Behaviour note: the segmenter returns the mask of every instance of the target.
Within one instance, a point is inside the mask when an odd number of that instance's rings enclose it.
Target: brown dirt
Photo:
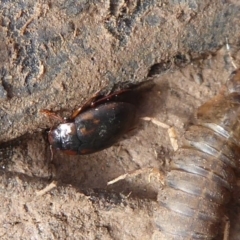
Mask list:
[[[179,140],[194,116],[195,109],[219,91],[228,78],[233,69],[229,53],[233,56],[236,65],[240,67],[240,5],[235,1],[137,1],[90,1],[40,1],[38,4],[31,0],[12,3],[6,0],[0,3],[1,29],[0,34],[1,68],[0,101],[0,141],[4,142],[0,149],[1,170],[0,175],[0,201],[3,205],[0,216],[0,235],[2,239],[151,239],[155,230],[153,215],[157,208],[156,196],[161,187],[161,180],[157,171],[143,171],[149,168],[160,169],[163,178],[173,152],[167,130],[149,122],[141,121],[136,133],[124,137],[120,143],[99,153],[83,156],[70,156],[55,153],[52,167],[49,161],[50,153],[44,130],[53,124],[38,112],[45,108],[59,111],[62,116],[67,116],[78,106],[100,88],[114,82],[129,80],[136,82],[153,76],[156,84],[147,102],[141,107],[143,116],[149,116],[175,128]],[[229,208],[230,216],[230,240],[239,239],[239,187],[236,186],[232,202]],[[130,176],[110,186],[106,186],[108,181],[122,174],[143,169],[142,174]],[[36,192],[48,186],[50,174],[59,182],[57,187],[43,195],[37,196]],[[227,37],[231,47],[231,52],[226,51],[225,44]]]

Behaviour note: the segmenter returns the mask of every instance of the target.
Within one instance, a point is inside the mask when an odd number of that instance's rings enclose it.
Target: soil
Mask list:
[[[62,116],[70,116],[74,109],[80,106],[99,89],[117,82],[126,81],[139,82],[152,77],[156,85],[149,94],[149,98],[140,107],[142,117],[150,117],[171,127],[175,130],[179,146],[181,145],[181,137],[194,118],[197,108],[220,91],[234,69],[234,65],[240,67],[240,6],[238,1],[193,1],[112,1],[70,1],[64,0],[52,1],[27,1],[21,0],[14,2],[5,0],[0,3],[1,22],[0,27],[0,75],[0,143],[0,201],[3,205],[0,214],[0,239],[151,239],[156,231],[153,215],[157,209],[157,195],[161,191],[163,180],[174,152],[167,129],[148,121],[140,120],[136,130],[124,136],[119,143],[98,153],[81,156],[70,156],[55,151],[52,161],[45,130],[55,124],[40,113],[43,108],[55,111]],[[239,240],[240,228],[239,224],[240,216],[239,200],[240,189],[237,181],[228,211],[230,216],[223,223],[230,222],[229,240]],[[127,173],[126,178],[108,186],[109,181]],[[51,189],[42,192],[53,180],[57,185]],[[230,50],[226,47],[229,42]]]

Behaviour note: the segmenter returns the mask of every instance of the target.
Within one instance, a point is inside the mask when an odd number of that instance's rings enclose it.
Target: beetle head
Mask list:
[[[61,129],[60,131],[59,127],[52,129],[48,132],[48,138],[50,145],[55,149],[59,149],[59,151],[62,147],[61,140]]]
[[[61,150],[66,150],[67,146],[72,142],[72,136],[74,136],[76,132],[76,129],[74,123],[62,123],[64,124],[59,124],[57,127],[50,130],[48,134],[48,138],[50,145],[52,145],[53,148]]]
[[[79,144],[77,139],[76,138],[76,128],[74,123],[64,123],[57,126],[57,127],[49,131],[48,135],[48,139],[50,144],[54,149],[63,150],[69,150],[76,151],[76,147],[75,144]]]

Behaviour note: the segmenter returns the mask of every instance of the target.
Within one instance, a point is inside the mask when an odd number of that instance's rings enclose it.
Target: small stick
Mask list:
[[[55,181],[52,181],[51,183],[41,190],[36,192],[36,196],[39,197],[37,196],[41,196],[45,194],[50,191],[57,186],[57,181],[53,180]]]
[[[108,186],[114,184],[119,181],[126,179],[128,177],[134,177],[143,173],[150,172],[149,182],[151,179],[151,175],[155,173],[156,171],[160,176],[160,180],[163,185],[163,182],[161,178],[162,178],[161,175],[162,175],[158,169],[154,168],[143,168],[141,169],[135,170],[121,175],[116,178],[112,180],[107,183]]]
[[[165,129],[169,129],[170,127],[170,126],[162,122],[161,122],[154,118],[148,117],[144,117],[140,119],[147,121],[150,121],[154,124]]]
[[[144,117],[140,119],[147,121],[151,121],[154,124],[158,126],[168,130],[168,134],[169,136],[170,142],[175,152],[178,148],[177,137],[176,131],[174,127],[170,127],[170,126],[162,122],[161,122],[154,118],[148,117]]]
[[[172,127],[168,129],[168,133],[172,147],[173,147],[174,151],[177,151],[178,148],[177,137],[176,131],[174,127]]]
[[[233,58],[230,52],[230,46],[228,42],[228,38],[226,38],[226,48],[228,52],[229,57],[234,68],[237,69],[238,68],[234,62]]]

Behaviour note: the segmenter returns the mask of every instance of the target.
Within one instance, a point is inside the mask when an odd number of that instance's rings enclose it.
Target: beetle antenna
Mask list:
[[[64,119],[60,116],[56,114],[56,113],[51,111],[47,109],[44,109],[40,110],[40,112],[41,113],[50,118],[50,119],[54,119],[60,121],[60,122],[64,122]]]

